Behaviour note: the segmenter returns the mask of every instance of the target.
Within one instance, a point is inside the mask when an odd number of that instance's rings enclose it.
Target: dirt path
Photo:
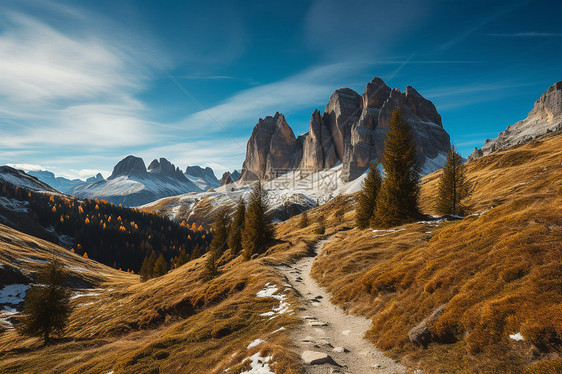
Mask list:
[[[362,337],[371,325],[371,321],[363,317],[348,315],[340,308],[329,302],[331,295],[321,287],[317,283],[310,275],[311,268],[315,257],[307,257],[290,266],[277,268],[285,274],[289,283],[303,298],[301,305],[304,309],[298,312],[303,321],[302,326],[294,332],[293,338],[298,346],[304,360],[306,373],[318,374],[339,373],[365,374],[370,373],[403,373],[404,368],[389,358],[384,356],[382,352]],[[321,251],[322,247],[327,240],[321,240],[315,247],[316,254]]]

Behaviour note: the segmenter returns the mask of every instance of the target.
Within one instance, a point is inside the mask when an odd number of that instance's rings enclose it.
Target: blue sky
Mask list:
[[[154,158],[164,157],[184,169],[189,163],[214,167],[218,178],[223,171],[241,167],[247,141],[258,118],[282,112],[297,135],[307,131],[312,110],[324,108],[332,92],[339,87],[351,87],[361,94],[369,80],[378,75],[391,87],[404,90],[409,84],[435,103],[446,129],[464,156],[513,123],[526,117],[536,99],[553,83],[562,79],[562,3],[558,1],[442,1],[400,0],[396,1],[261,1],[250,2],[126,1],[3,1],[0,25],[0,164],[17,164],[27,169],[48,169],[61,176],[85,178],[100,170],[107,177],[116,163],[127,154],[142,156],[147,164]]]

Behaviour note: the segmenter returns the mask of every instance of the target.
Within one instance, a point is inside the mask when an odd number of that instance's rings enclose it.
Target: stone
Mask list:
[[[341,366],[334,361],[332,357],[325,353],[316,351],[311,351],[307,350],[302,353],[301,357],[305,364],[310,365],[315,365],[330,364],[336,366]]]
[[[333,350],[334,352],[339,353],[346,353],[350,351],[344,347],[340,346],[336,347],[334,347]]]
[[[476,148],[469,156],[467,160],[472,160],[510,147],[526,143],[536,138],[548,133],[562,130],[562,80],[555,83],[544,92],[535,103],[533,108],[529,113],[527,118],[509,126],[494,139],[487,139],[484,145],[481,149]]]
[[[426,348],[432,340],[432,335],[430,329],[431,324],[444,313],[445,305],[441,305],[432,312],[429,316],[424,319],[416,326],[409,330],[408,335],[409,340],[416,346]]]

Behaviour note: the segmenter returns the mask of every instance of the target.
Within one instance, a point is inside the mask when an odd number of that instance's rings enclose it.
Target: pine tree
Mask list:
[[[217,258],[221,257],[228,245],[228,235],[227,228],[229,221],[229,210],[226,206],[218,209],[215,215],[215,221],[213,227],[213,237],[211,241],[210,248],[211,251],[216,253]]]
[[[163,275],[166,274],[167,270],[167,265],[164,257],[162,253],[161,253],[154,265],[153,273],[153,277],[158,277]]]
[[[179,254],[175,262],[175,267],[177,268],[183,265],[188,262],[189,258],[185,249],[182,249]]]
[[[466,207],[462,204],[462,200],[468,197],[471,192],[470,186],[467,180],[462,162],[462,158],[453,146],[449,151],[447,157],[447,163],[443,169],[443,173],[439,181],[438,194],[436,205],[437,211],[441,214],[464,215],[466,212]]]
[[[317,225],[315,229],[315,233],[320,235],[324,235],[325,233],[326,227],[326,221],[324,215],[319,215],[317,219]]]
[[[379,192],[382,182],[382,178],[378,167],[378,163],[372,163],[366,178],[363,182],[362,189],[358,196],[355,209],[356,211],[356,224],[360,229],[364,229],[368,227],[375,210],[377,196]]]
[[[250,259],[253,255],[263,253],[272,241],[274,235],[271,223],[271,218],[267,213],[267,208],[263,198],[263,191],[259,180],[251,195],[245,215],[245,225],[242,234],[242,245],[245,259]]]
[[[190,262],[192,260],[198,259],[197,258],[201,257],[201,252],[200,247],[197,243],[192,251],[190,258]]]
[[[233,220],[231,226],[228,241],[228,245],[232,252],[236,255],[240,253],[242,249],[242,231],[245,224],[245,217],[246,207],[243,199],[240,198],[235,211]]]
[[[144,282],[145,281],[151,278],[155,277],[154,271],[157,258],[156,254],[153,250],[148,258],[145,258],[146,262],[146,265],[143,260],[143,264],[141,267],[141,272],[140,270],[141,278]]]
[[[418,207],[419,187],[419,176],[415,142],[411,131],[403,116],[402,109],[397,108],[392,112],[391,129],[387,134],[382,162],[384,169],[385,177],[383,181],[375,203],[375,211],[370,226],[383,227],[390,227],[417,219],[420,215]]]
[[[302,228],[306,228],[309,224],[308,215],[307,211],[303,211],[305,212],[301,213],[301,217],[299,223],[299,227]]]
[[[209,251],[205,263],[205,271],[204,275],[207,280],[211,279],[218,275],[218,270],[217,259],[218,261],[217,252],[215,251]]]
[[[141,279],[141,281],[145,281],[149,279],[151,277],[150,272],[151,274],[151,267],[149,267],[149,256],[145,256],[145,257],[142,263],[140,271]]]
[[[19,328],[22,333],[37,336],[43,336],[44,343],[48,345],[50,338],[50,333],[55,332],[62,333],[66,325],[67,321],[72,309],[69,303],[69,291],[64,285],[66,277],[62,266],[59,261],[54,258],[40,271],[38,281],[40,285],[34,285],[28,290],[24,300],[23,321]]]

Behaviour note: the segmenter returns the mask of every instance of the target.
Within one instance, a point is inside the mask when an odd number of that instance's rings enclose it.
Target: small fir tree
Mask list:
[[[323,215],[319,215],[317,219],[317,225],[315,229],[316,234],[323,235],[325,234],[326,227],[326,221],[324,216]]]
[[[242,231],[245,224],[245,218],[246,206],[243,199],[240,198],[235,211],[229,234],[228,245],[235,256],[240,253],[242,249]]]
[[[192,252],[190,257],[190,261],[193,260],[197,259],[197,258],[201,257],[201,253],[200,246],[197,244],[196,244]]]
[[[466,177],[461,155],[457,152],[454,146],[449,151],[447,157],[447,162],[443,169],[439,182],[438,193],[436,204],[437,211],[441,214],[449,214],[463,216],[466,212],[466,207],[461,202],[470,195],[471,191],[470,185]]]
[[[23,320],[19,328],[22,333],[34,336],[42,336],[45,344],[50,342],[51,333],[62,333],[67,323],[67,321],[72,309],[69,303],[69,291],[64,284],[66,277],[62,266],[59,261],[53,258],[39,273],[38,281],[40,285],[33,285],[27,292],[24,301]]]
[[[263,253],[267,249],[268,245],[272,242],[274,234],[271,222],[271,218],[267,213],[267,208],[264,201],[261,183],[259,181],[253,190],[249,201],[245,216],[245,225],[242,234],[242,239],[243,253],[245,258],[250,259],[253,255]]]
[[[307,211],[303,211],[305,212],[301,213],[301,217],[299,222],[299,226],[300,228],[304,228],[308,227],[309,223],[308,215]]]
[[[391,130],[387,134],[382,162],[384,169],[385,176],[376,199],[375,209],[371,225],[377,227],[390,227],[420,218],[418,206],[419,188],[419,175],[415,141],[409,126],[404,119],[401,108],[395,108],[392,114],[391,123]]]
[[[218,274],[218,267],[217,263],[218,261],[217,252],[215,251],[209,251],[208,255],[205,262],[205,272],[204,274],[206,279],[209,280],[217,276]]]
[[[378,167],[378,163],[372,163],[370,167],[366,178],[363,182],[362,190],[360,192],[358,196],[355,209],[356,211],[356,224],[360,229],[364,229],[368,227],[373,216],[376,205],[376,199],[382,183],[382,178]]]
[[[226,206],[218,209],[215,215],[215,219],[213,227],[213,237],[210,244],[210,251],[216,253],[216,257],[220,258],[226,249],[228,245],[228,234],[227,227],[229,223],[229,210]]]
[[[167,270],[167,265],[164,257],[162,253],[161,253],[154,265],[153,273],[153,277],[158,277],[163,275],[166,274]]]

